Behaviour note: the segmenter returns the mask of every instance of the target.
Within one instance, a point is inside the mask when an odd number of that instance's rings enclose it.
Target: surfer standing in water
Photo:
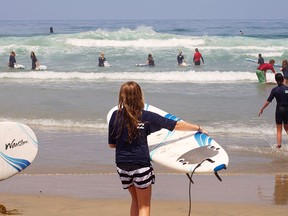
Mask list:
[[[185,63],[184,56],[183,57],[182,52],[180,49],[179,54],[177,57],[177,62],[180,67],[181,65],[182,67],[183,63]]]
[[[10,53],[8,65],[10,68],[14,68],[16,63],[16,53],[13,51],[10,52]]]
[[[104,67],[105,66],[104,63],[106,60],[105,56],[104,58],[104,53],[102,52],[101,51],[100,56],[98,59],[98,66],[100,67]]]
[[[154,60],[152,56],[152,54],[148,54],[147,63],[145,64],[148,64],[150,66],[155,66],[155,64]]]
[[[30,57],[32,61],[32,68],[30,69],[35,70],[38,66],[38,69],[40,65],[38,60],[34,52],[33,51],[30,53]]]
[[[203,64],[204,64],[204,60],[201,53],[199,51],[197,47],[195,50],[195,51],[193,59],[194,64],[196,65],[200,65],[201,63],[201,59]]]
[[[282,66],[281,70],[283,74],[284,78],[284,84],[287,85],[288,83],[287,84],[288,80],[288,63],[287,59],[284,59],[282,62]]]
[[[261,54],[260,52],[258,55],[258,64],[261,65],[265,63],[264,59]]]
[[[266,107],[271,103],[274,98],[276,98],[277,103],[276,108],[275,115],[277,134],[277,148],[281,148],[282,138],[282,126],[284,123],[284,129],[288,135],[288,86],[287,86],[283,84],[284,80],[284,78],[282,74],[278,73],[275,75],[275,79],[278,85],[278,86],[273,88],[268,98],[265,102],[263,106],[260,110],[258,115],[260,116],[263,112]]]
[[[267,82],[266,75],[266,71],[269,70],[270,70],[276,75],[275,69],[274,68],[275,60],[272,59],[268,62],[270,63],[266,63],[260,64],[256,71],[256,74],[258,78],[260,84],[261,83]]]
[[[152,185],[155,181],[155,175],[151,164],[147,140],[147,136],[154,132],[158,131],[165,128],[171,131],[175,130],[190,131],[198,131],[208,134],[201,126],[181,121],[175,121],[171,119],[168,119],[152,112],[144,110],[144,101],[141,88],[134,80],[123,84],[120,89],[119,94],[118,110],[114,111],[109,122],[108,141],[110,148],[116,148],[116,161],[117,171],[120,177],[122,183],[123,189],[128,189],[132,199],[130,210],[130,216],[149,216],[152,191]]]

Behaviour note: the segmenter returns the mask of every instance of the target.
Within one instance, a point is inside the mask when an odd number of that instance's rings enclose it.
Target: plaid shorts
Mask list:
[[[138,188],[144,189],[155,183],[155,176],[154,171],[152,166],[150,167],[145,167],[130,171],[128,171],[121,169],[118,167],[117,166],[117,171],[118,173],[124,189],[127,189],[133,185]]]

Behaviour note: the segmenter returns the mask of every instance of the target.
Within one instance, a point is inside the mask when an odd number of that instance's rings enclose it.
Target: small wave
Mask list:
[[[14,119],[10,119],[2,118],[0,121],[14,121],[23,123],[29,125],[34,128],[42,129],[47,128],[45,129],[56,130],[60,129],[67,130],[93,130],[98,131],[107,130],[107,123],[99,122],[98,121],[92,122],[88,122],[84,120],[82,121],[77,121],[69,119],[58,120],[54,119],[30,119],[24,118]]]
[[[46,82],[53,81],[88,81],[122,81],[131,80],[131,79],[144,82],[171,83],[228,83],[232,81],[235,82],[257,82],[257,78],[254,73],[248,72],[235,72],[231,71],[227,72],[212,71],[202,72],[197,72],[192,70],[190,71],[154,72],[128,72],[96,73],[92,72],[88,73],[78,72],[54,72],[50,71],[40,72],[6,72],[0,73],[0,80],[2,79],[15,81],[19,80],[35,82],[36,80],[41,81],[45,80]],[[273,74],[269,73],[267,76],[267,80],[273,80]]]
[[[205,41],[202,39],[198,38],[184,39],[172,38],[170,39],[165,39],[167,40],[159,39],[141,39],[125,41],[117,40],[104,40],[82,39],[68,39],[67,38],[66,43],[73,46],[84,47],[138,47],[144,47],[148,48],[149,47],[154,48],[181,47],[185,46],[186,47],[193,47],[197,46],[204,45]]]

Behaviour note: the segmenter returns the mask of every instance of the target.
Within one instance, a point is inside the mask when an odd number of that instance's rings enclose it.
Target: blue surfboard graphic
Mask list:
[[[1,152],[0,153],[0,157],[4,159],[8,164],[14,168],[19,172],[23,170],[30,165],[30,162],[24,159],[22,159],[10,157],[6,155]]]

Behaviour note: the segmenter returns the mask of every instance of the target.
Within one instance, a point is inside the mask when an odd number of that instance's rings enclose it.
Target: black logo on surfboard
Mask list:
[[[28,143],[27,139],[26,141],[22,139],[18,141],[14,141],[16,140],[14,139],[9,143],[5,144],[5,149],[6,151],[9,147],[9,149],[13,149],[13,148],[22,146],[26,144],[27,143]]]

